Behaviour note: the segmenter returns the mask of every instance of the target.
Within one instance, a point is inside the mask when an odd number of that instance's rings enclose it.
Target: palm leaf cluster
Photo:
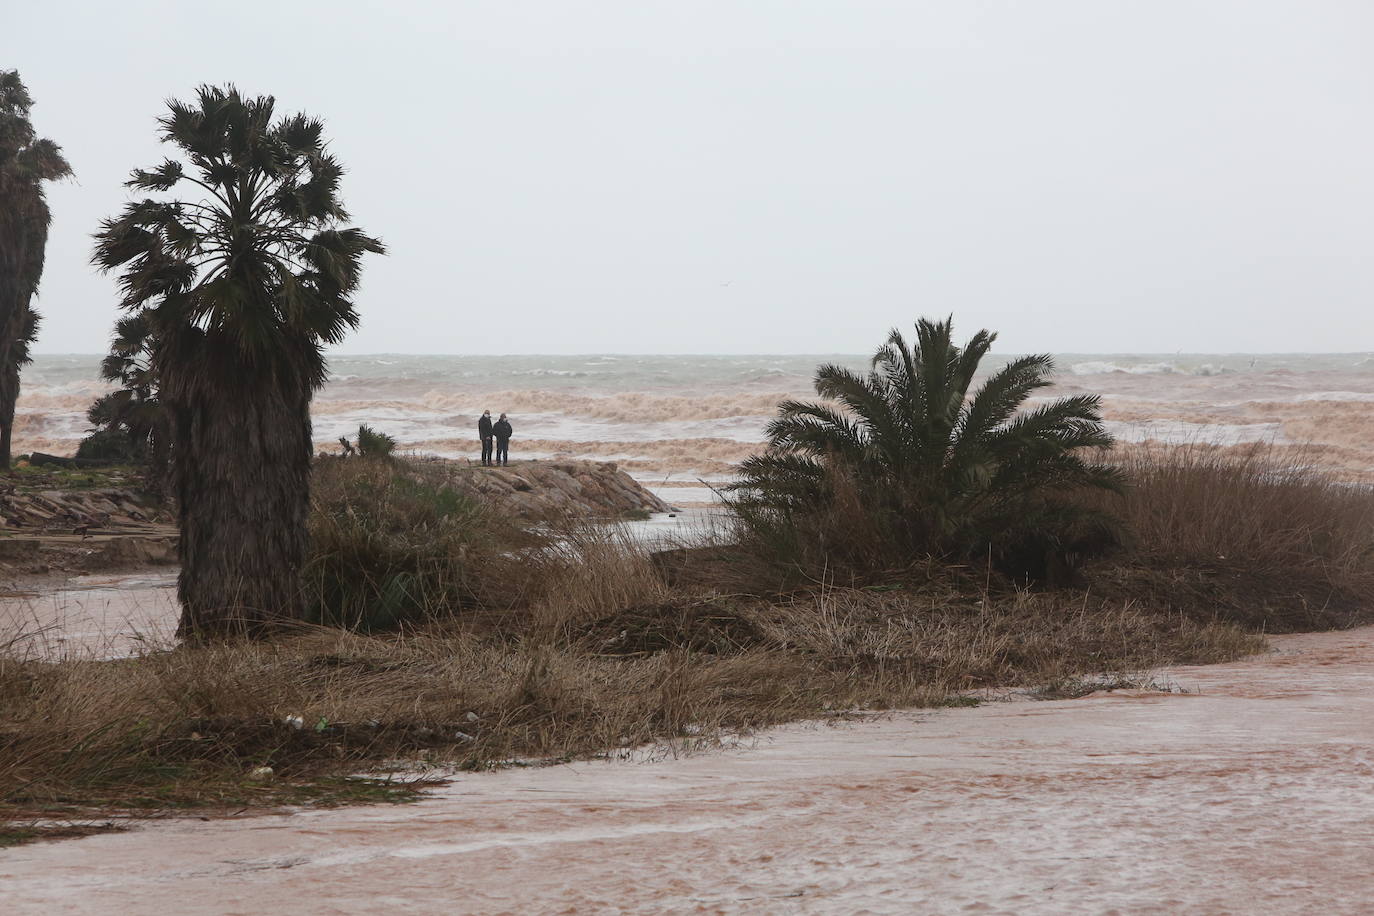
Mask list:
[[[42,277],[51,215],[42,184],[70,175],[71,169],[54,141],[37,137],[29,118],[33,102],[17,71],[0,71],[0,468],[9,466],[11,433],[21,367],[29,362],[29,349],[37,334],[40,317],[30,304]]]
[[[243,365],[260,371],[301,374],[313,389],[324,383],[326,367],[318,345],[337,343],[359,321],[351,296],[361,280],[361,254],[384,251],[380,242],[355,228],[339,228],[349,217],[337,194],[343,168],[325,147],[322,122],[299,114],[273,122],[275,103],[271,97],[244,98],[233,88],[206,87],[200,89],[197,104],[169,101],[169,114],[160,120],[163,141],[177,146],[191,166],[170,157],[154,168],[135,170],[126,186],[143,192],[168,192],[184,187],[200,199],[194,201],[147,198],[128,204],[120,216],[102,222],[94,262],[105,271],[119,269],[123,308],[147,311],[146,332],[159,338],[157,351],[175,350],[181,355],[210,339]]]
[[[748,523],[835,540],[854,537],[834,525],[837,507],[846,502],[867,521],[878,542],[830,543],[828,554],[859,553],[890,559],[893,553],[950,556],[990,555],[1026,575],[1042,575],[1045,552],[1086,552],[1112,541],[1110,521],[1074,502],[1071,494],[1084,488],[1116,490],[1124,483],[1119,470],[1085,456],[1114,443],[1101,422],[1099,396],[1069,396],[1023,410],[1028,398],[1051,383],[1052,357],[1035,354],[1014,359],[971,391],[980,365],[996,336],[982,330],[963,346],[954,345],[952,319],[939,322],[918,320],[914,347],[895,329],[873,358],[870,372],[858,373],[837,365],[822,365],[814,383],[824,402],[784,401],[767,429],[768,451],[744,461],[740,480],[731,486],[735,508]]]

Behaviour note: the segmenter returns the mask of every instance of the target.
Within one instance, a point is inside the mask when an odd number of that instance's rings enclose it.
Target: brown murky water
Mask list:
[[[1277,653],[1230,665],[1174,670],[1168,677],[1188,693],[1113,693],[1066,701],[992,703],[979,708],[898,714],[879,721],[833,727],[797,726],[776,730],[752,748],[653,762],[588,763],[537,770],[465,775],[424,803],[214,821],[178,820],[150,823],[128,833],[19,848],[0,854],[0,883],[7,913],[1019,913],[1368,913],[1374,910],[1374,628],[1276,639]]]
[[[159,570],[136,573],[98,574],[24,583],[8,588],[0,587],[0,650],[11,656],[52,659],[114,658],[173,646],[179,609],[175,593],[176,571]]]

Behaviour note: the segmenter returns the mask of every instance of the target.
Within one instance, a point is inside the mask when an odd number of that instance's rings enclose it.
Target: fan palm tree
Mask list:
[[[170,430],[173,490],[179,506],[181,634],[190,637],[266,632],[277,621],[299,618],[298,572],[305,556],[311,442],[310,401],[328,374],[321,347],[339,341],[359,320],[351,297],[360,283],[362,254],[384,252],[381,242],[350,226],[338,193],[343,167],[326,149],[321,121],[300,114],[275,120],[272,97],[246,98],[235,89],[204,86],[193,104],[170,100],[160,134],[181,156],[132,173],[129,188],[163,195],[130,202],[118,217],[102,222],[93,261],[104,271],[118,270],[123,308],[145,320],[143,334]],[[191,196],[168,199],[172,190]]]
[[[743,462],[741,479],[733,485],[736,505],[748,516],[790,525],[831,506],[840,495],[852,496],[895,549],[949,556],[989,553],[1031,576],[1043,575],[1044,550],[1079,551],[1111,541],[1106,519],[1062,497],[1080,488],[1120,489],[1124,479],[1118,469],[1084,458],[1083,451],[1109,447],[1114,441],[1101,424],[1099,396],[1066,397],[1022,411],[1028,396],[1049,385],[1054,362],[1047,354],[1014,358],[970,394],[975,375],[996,334],[981,330],[961,348],[952,342],[952,319],[938,322],[918,320],[915,349],[894,329],[864,375],[836,365],[821,365],[814,380],[817,394],[833,403],[783,402],[767,429],[768,451]]]
[[[70,175],[70,168],[56,143],[36,137],[28,116],[33,102],[16,71],[0,71],[0,468],[9,468],[14,413],[19,391],[20,368],[29,361],[29,348],[37,334],[38,314],[30,307],[43,273],[50,218],[42,183]]]

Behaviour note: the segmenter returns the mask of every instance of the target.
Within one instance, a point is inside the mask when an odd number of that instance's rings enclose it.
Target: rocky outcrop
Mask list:
[[[144,530],[153,523],[156,510],[151,508],[147,497],[127,489],[91,489],[24,491],[10,487],[0,491],[0,528],[12,533],[91,533],[124,530]]]
[[[108,488],[21,490],[13,485],[0,485],[0,576],[21,573],[44,573],[55,570],[89,571],[176,563],[176,534],[165,515],[149,497],[130,489]]]
[[[450,462],[454,469],[451,479],[454,488],[476,499],[501,506],[520,518],[534,520],[562,517],[617,518],[637,512],[672,512],[675,508],[643,487],[614,463],[581,461],[530,461],[507,467],[466,467]]]

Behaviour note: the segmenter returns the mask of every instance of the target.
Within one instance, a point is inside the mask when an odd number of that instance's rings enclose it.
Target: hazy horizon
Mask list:
[[[359,358],[379,356],[432,357],[506,357],[537,358],[542,356],[562,358],[595,357],[725,357],[740,358],[753,356],[766,357],[855,356],[867,359],[871,354],[858,351],[797,351],[677,352],[595,351],[555,353],[528,352],[490,353],[465,352],[375,351],[358,352],[329,350],[325,356],[334,357]],[[1055,356],[1130,356],[1134,357],[1173,356],[1363,356],[1374,354],[1374,350],[1340,350],[1200,351],[1179,350],[1175,351],[1096,351],[1082,350],[1012,351],[990,350],[988,354],[992,358],[1023,355],[1032,352],[1047,352]],[[48,357],[75,356],[103,358],[107,351],[60,351],[46,352],[39,350],[33,355]]]
[[[235,82],[244,92],[275,94],[279,112],[316,114],[346,168],[342,194],[358,225],[389,243],[390,256],[368,259],[358,303],[363,325],[334,354],[726,355],[870,353],[892,327],[954,313],[957,338],[990,327],[1007,353],[1166,354],[1360,353],[1374,344],[1374,58],[1374,7],[1349,0],[1140,4],[1066,0],[1023,5],[862,2],[553,3],[241,3],[234,16],[164,0],[30,4],[6,12],[13,46],[0,65],[17,68],[35,98],[34,127],[63,146],[77,177],[49,188],[54,220],[39,305],[45,318],[36,353],[103,353],[117,313],[114,281],[89,267],[92,231],[124,204],[127,172],[161,161],[155,126],[167,97],[190,98],[198,84]]]
[[[507,353],[374,351],[361,352],[326,350],[325,357],[352,359],[390,356],[412,358],[444,357],[449,358],[507,358],[536,359],[542,357],[559,359],[594,358],[671,358],[712,357],[741,359],[751,357],[803,358],[850,357],[866,360],[871,357],[872,351],[823,351],[653,352],[611,351],[563,352],[511,352]],[[1047,353],[1055,358],[1085,356],[1101,357],[1119,356],[1137,358],[1162,357],[1205,357],[1224,356],[1247,357],[1280,356],[1361,357],[1374,356],[1374,350],[1274,351],[1114,351],[1066,350],[1014,351],[993,349],[988,352],[988,358],[995,359],[1014,357],[1034,353]],[[76,351],[50,352],[36,351],[35,357],[78,357],[103,358],[106,351]]]

